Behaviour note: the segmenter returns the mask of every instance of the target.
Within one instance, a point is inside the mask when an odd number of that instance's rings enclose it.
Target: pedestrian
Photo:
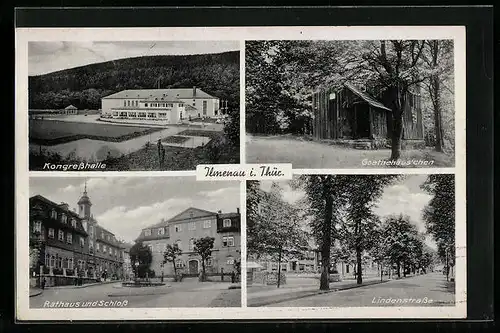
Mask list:
[[[41,289],[44,290],[45,288],[46,282],[46,278],[43,278],[41,286]]]

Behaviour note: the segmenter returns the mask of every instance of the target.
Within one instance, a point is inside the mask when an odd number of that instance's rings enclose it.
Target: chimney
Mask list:
[[[238,208],[236,208],[237,213],[239,214],[240,213],[240,209]]]
[[[196,95],[196,93],[197,89],[196,86],[193,86],[193,97],[197,96]]]

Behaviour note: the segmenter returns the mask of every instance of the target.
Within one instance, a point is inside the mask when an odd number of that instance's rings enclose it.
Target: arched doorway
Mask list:
[[[198,274],[198,268],[199,264],[197,259],[190,259],[188,263],[189,270],[189,274]]]

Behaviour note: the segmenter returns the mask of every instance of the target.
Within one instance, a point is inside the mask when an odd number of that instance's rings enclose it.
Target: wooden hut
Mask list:
[[[374,146],[378,147],[380,143],[386,142],[391,137],[392,125],[392,110],[370,94],[349,83],[345,83],[341,89],[330,88],[321,90],[312,94],[313,119],[312,134],[316,139],[331,140],[352,140],[377,142]],[[418,140],[423,142],[423,136],[422,115],[420,105],[420,96],[412,93],[408,96],[403,119],[403,140]]]

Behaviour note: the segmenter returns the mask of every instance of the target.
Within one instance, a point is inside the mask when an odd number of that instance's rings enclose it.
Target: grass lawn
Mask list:
[[[181,144],[189,140],[189,137],[177,136],[170,136],[163,139],[162,142],[169,143]]]
[[[89,123],[71,122],[52,120],[29,120],[29,136],[30,142],[43,145],[54,145],[87,138],[97,140],[119,142],[131,139],[139,136],[146,135],[153,132],[162,130],[162,128],[155,128],[136,126],[125,126],[102,123]]]
[[[195,170],[198,164],[235,164],[239,163],[239,147],[235,147],[228,142],[223,133],[211,131],[188,130],[180,133],[178,135],[201,136],[209,137],[212,139],[207,145],[194,148],[188,148],[165,146],[165,158],[163,166],[160,168],[159,158],[156,146],[153,144],[128,155],[106,161],[106,170],[111,171],[132,170],[130,171],[147,170]]]

